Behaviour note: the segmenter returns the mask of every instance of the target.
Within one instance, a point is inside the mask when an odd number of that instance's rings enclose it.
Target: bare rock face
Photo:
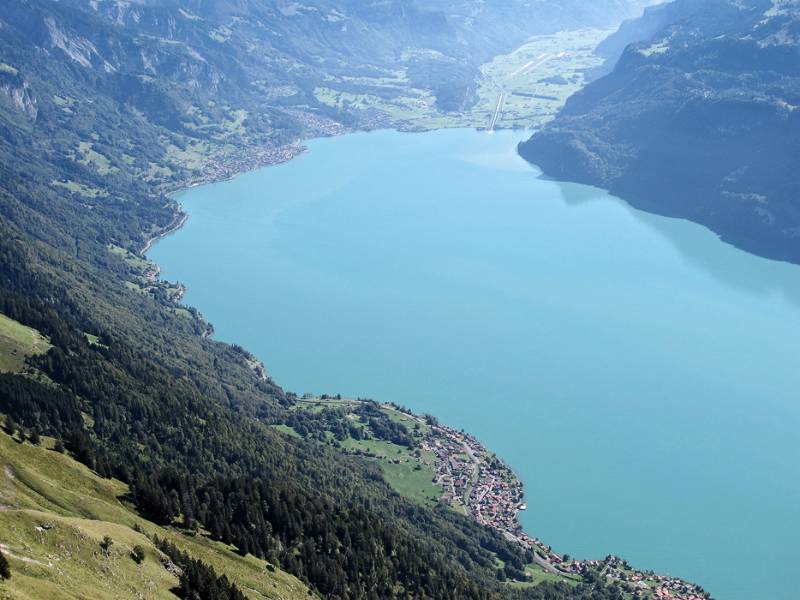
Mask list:
[[[53,47],[61,50],[70,58],[85,68],[92,68],[92,59],[98,55],[97,50],[93,44],[87,39],[77,36],[69,34],[61,28],[53,17],[49,16],[44,19],[50,38],[50,42]]]
[[[35,121],[39,112],[37,100],[35,96],[32,92],[29,85],[19,74],[15,68],[5,64],[0,64],[0,95],[6,103],[15,109],[21,112],[30,120]]]

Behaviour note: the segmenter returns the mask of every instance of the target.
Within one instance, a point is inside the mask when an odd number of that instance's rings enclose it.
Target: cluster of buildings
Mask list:
[[[705,600],[710,597],[700,587],[678,579],[671,578],[660,576],[654,576],[656,588],[655,587],[654,597],[660,600],[664,599],[677,600]]]
[[[557,572],[573,574],[582,576],[591,571],[603,577],[610,582],[615,582],[636,600],[706,600],[710,597],[701,587],[679,579],[654,574],[652,571],[641,571],[633,568],[623,559],[611,555],[602,560],[565,560],[551,552],[547,559],[556,567]]]
[[[551,547],[525,533],[518,521],[518,512],[527,508],[523,500],[523,486],[511,469],[488,451],[471,435],[440,424],[430,424],[427,434],[422,441],[422,448],[435,455],[435,474],[433,482],[443,486],[442,501],[462,509],[479,522],[500,531],[507,539],[531,550],[536,564],[547,572],[559,575],[582,577],[591,571],[611,582],[616,582],[635,599],[662,600],[705,600],[710,597],[698,586],[681,580],[634,569],[625,561],[612,555],[602,560],[572,560],[555,553]]]
[[[479,522],[504,532],[516,532],[521,529],[517,519],[518,512],[525,509],[521,482],[509,467],[490,453],[471,435],[439,424],[429,426],[429,432],[421,444],[424,449],[434,454],[436,472],[433,482],[443,486],[443,501],[462,508]]]
[[[224,150],[206,161],[201,174],[189,180],[188,185],[192,186],[229,179],[237,175],[266,166],[287,162],[306,149],[298,139],[291,143],[277,146],[273,145],[254,146],[248,145],[232,149],[228,145]],[[344,126],[326,117],[301,110],[286,110],[287,113],[297,118],[302,125],[305,138],[327,137],[341,134],[347,131]],[[187,182],[181,182],[182,188]]]
[[[305,148],[298,142],[280,146],[264,146],[228,153],[221,159],[214,159],[206,162],[201,174],[194,178],[190,179],[189,186],[191,187],[210,182],[220,181],[229,179],[239,174],[257,169],[265,166],[279,164],[290,160],[302,152]]]

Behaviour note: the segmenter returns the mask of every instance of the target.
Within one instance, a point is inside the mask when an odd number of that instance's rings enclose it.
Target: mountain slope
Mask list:
[[[169,558],[153,544],[154,536],[169,540],[239,584],[249,597],[295,599],[312,597],[308,589],[295,578],[252,557],[242,558],[229,548],[200,536],[189,537],[147,521],[118,500],[127,494],[127,486],[118,481],[101,478],[67,456],[52,451],[53,440],[45,438],[39,447],[0,432],[0,547],[10,560],[13,578],[0,586],[0,597],[15,599],[52,598],[176,598],[171,590],[179,585],[176,569],[169,571]],[[145,558],[139,565],[129,554],[137,544],[145,550]],[[102,551],[100,542],[108,534],[114,543],[107,558]]]
[[[800,180],[797,176],[800,153],[800,62],[800,5],[794,0],[776,1],[677,0],[668,12],[673,21],[648,38],[628,47],[611,73],[593,83],[571,98],[557,119],[520,146],[520,153],[552,176],[605,187],[640,208],[667,215],[687,218],[708,226],[728,242],[766,257],[800,262]]]

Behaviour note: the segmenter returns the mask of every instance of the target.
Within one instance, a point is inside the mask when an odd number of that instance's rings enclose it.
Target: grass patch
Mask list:
[[[398,493],[413,501],[423,504],[432,504],[438,502],[443,492],[443,486],[433,483],[435,472],[433,455],[420,449],[408,447],[385,440],[375,438],[367,424],[362,423],[356,409],[363,405],[362,401],[343,398],[323,398],[314,397],[299,399],[296,409],[317,413],[327,408],[345,409],[349,411],[348,418],[361,429],[366,439],[347,438],[338,443],[344,451],[377,463],[382,469],[386,482]],[[427,425],[408,415],[389,406],[381,406],[379,410],[392,420],[403,424],[409,432],[413,432],[417,423],[423,433],[427,430]],[[298,435],[292,429],[285,426],[277,426],[277,428],[291,434]],[[330,442],[334,444],[332,432],[326,432]]]
[[[360,452],[365,455],[367,459],[374,461],[380,465],[387,483],[398,493],[410,499],[423,504],[430,504],[438,501],[442,494],[442,486],[431,483],[434,476],[433,463],[433,457],[423,453],[418,459],[412,451],[405,447],[382,440],[358,440],[350,438],[342,442],[342,447],[350,452]]]
[[[124,284],[129,290],[143,294],[147,294],[148,292],[143,286],[131,281],[125,281]]]
[[[92,142],[80,141],[78,148],[79,155],[78,162],[84,165],[93,167],[100,175],[105,175],[117,171],[116,167],[112,167],[108,158],[94,150]]]
[[[46,337],[36,330],[25,326],[5,316],[0,313],[0,372],[19,372],[24,369],[26,357],[46,353],[51,346]]]
[[[172,313],[177,315],[183,318],[192,319],[194,318],[191,312],[183,307],[177,307],[170,310]]]
[[[280,432],[293,437],[299,438],[301,437],[292,427],[281,424],[276,425],[272,425],[271,427],[276,430]]]
[[[121,247],[109,244],[108,249],[111,253],[122,258],[129,267],[139,274],[143,274],[147,271],[155,268],[154,264],[147,260]]]
[[[106,197],[109,195],[107,191],[89,186],[76,182],[70,180],[66,181],[60,181],[54,180],[50,183],[56,187],[62,188],[85,197],[93,199]]]
[[[145,176],[148,181],[166,179],[173,177],[175,173],[171,168],[150,162]]]
[[[404,461],[399,464],[382,464],[386,480],[397,492],[406,497],[421,503],[437,503],[443,492],[441,485],[431,483],[434,475],[433,469],[426,465],[421,464],[415,461]],[[420,469],[416,469],[419,464]]]
[[[4,62],[0,62],[0,73],[5,73],[14,76],[18,75],[18,70],[14,67]]]
[[[64,97],[57,95],[53,95],[52,99],[55,105],[61,107],[71,107],[74,105],[75,101],[72,97]]]
[[[85,337],[90,346],[106,349],[109,347],[107,345],[103,344],[98,336],[90,333],[84,332]]]
[[[186,145],[184,150],[171,143],[167,148],[167,163],[176,164],[190,171],[198,171],[202,169],[208,161],[208,157],[211,152],[211,148],[207,142],[193,142]]]
[[[533,587],[545,582],[550,582],[565,583],[572,586],[576,586],[583,581],[581,578],[575,575],[566,575],[554,574],[546,571],[536,564],[530,564],[525,567],[524,571],[530,576],[530,580],[526,582],[509,582],[509,586],[520,588]]]

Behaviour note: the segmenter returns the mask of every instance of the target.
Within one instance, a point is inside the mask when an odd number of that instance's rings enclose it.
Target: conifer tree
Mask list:
[[[0,579],[10,579],[11,577],[10,565],[9,565],[8,561],[1,550],[0,552]]]

